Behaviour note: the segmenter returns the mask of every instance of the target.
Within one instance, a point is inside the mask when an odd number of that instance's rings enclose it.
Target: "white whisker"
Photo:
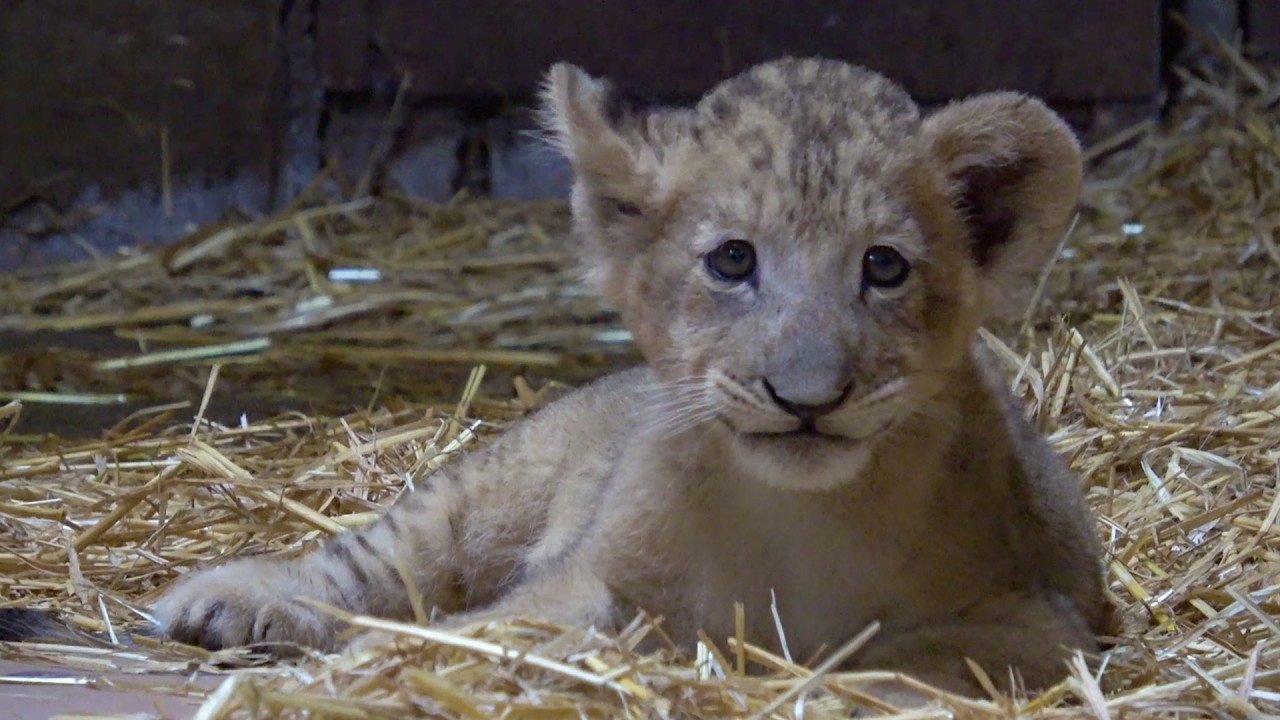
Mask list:
[[[706,384],[705,380],[701,379],[689,379],[664,383],[659,383],[632,388],[631,391],[637,394],[650,396],[667,394],[673,392],[703,388]]]
[[[648,418],[641,425],[641,431],[653,433],[663,438],[669,438],[684,432],[716,416],[719,410],[710,393],[704,377],[693,377],[654,385],[649,391],[649,397],[645,401]]]
[[[714,405],[704,400],[675,407],[663,412],[657,412],[652,417],[652,421],[645,424],[646,429],[653,430],[664,429],[678,426],[706,415],[714,415],[717,409]]]
[[[959,428],[959,422],[954,411],[944,404],[931,399],[915,402],[910,411],[910,415],[922,417],[945,426],[953,431]]]
[[[670,438],[679,435],[717,416],[719,412],[717,407],[710,406],[695,412],[689,413],[678,421],[660,430],[663,437]]]

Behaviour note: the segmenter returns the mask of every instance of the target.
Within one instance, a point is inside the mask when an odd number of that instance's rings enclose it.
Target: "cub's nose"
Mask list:
[[[802,402],[788,398],[780,394],[768,379],[764,378],[762,382],[768,394],[775,404],[788,413],[803,421],[810,421],[828,414],[838,408],[848,396],[852,388],[853,382],[848,383],[836,393],[826,398],[819,398],[816,402],[812,399],[807,398]]]

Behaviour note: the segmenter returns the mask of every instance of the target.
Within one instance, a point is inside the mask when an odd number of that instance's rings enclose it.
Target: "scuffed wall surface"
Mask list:
[[[567,167],[535,139],[526,106],[533,84],[551,60],[570,59],[659,96],[688,95],[749,63],[784,53],[820,53],[873,64],[931,99],[1005,85],[1052,97],[1079,127],[1107,127],[1150,112],[1156,95],[1160,55],[1159,0],[1048,2],[1011,14],[974,0],[913,6],[888,0],[815,2],[718,0],[693,6],[671,0],[607,0],[587,6],[570,0],[465,2],[458,0],[6,0],[0,14],[0,269],[85,258],[124,246],[161,244],[216,219],[264,213],[287,202],[326,168],[348,189],[399,191],[418,198],[446,200],[460,190],[516,198],[563,196],[568,186]]]
[[[215,3],[176,3],[169,0],[133,0],[129,2],[87,2],[71,0],[8,0],[0,10],[0,257],[0,269],[28,260],[85,258],[87,246],[105,252],[121,245],[153,243],[176,236],[191,224],[207,222],[237,207],[252,213],[264,208],[270,193],[272,165],[276,160],[275,124],[278,83],[274,50],[279,2],[258,0],[221,0]]]

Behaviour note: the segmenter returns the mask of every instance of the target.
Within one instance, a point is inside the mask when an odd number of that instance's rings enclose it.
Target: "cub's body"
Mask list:
[[[1074,491],[1074,480],[1007,399],[999,377],[974,363],[971,383],[959,383],[957,413],[916,418],[904,432],[913,442],[911,453],[888,447],[855,482],[828,491],[799,493],[752,478],[753,469],[736,464],[713,428],[670,437],[635,431],[652,425],[658,389],[650,371],[641,369],[613,376],[561,401],[551,412],[572,415],[578,438],[562,437],[563,426],[549,416],[491,451],[525,456],[524,444],[563,449],[564,455],[549,459],[548,477],[529,472],[524,482],[554,484],[584,445],[613,458],[600,475],[565,489],[578,495],[569,512],[548,512],[547,533],[531,554],[551,559],[525,580],[532,592],[513,591],[491,614],[547,617],[564,622],[626,622],[635,608],[663,617],[669,636],[691,647],[700,628],[718,639],[734,634],[734,602],[745,604],[748,636],[757,644],[781,651],[772,605],[776,604],[790,653],[797,658],[813,658],[878,621],[883,640],[873,639],[865,655],[872,658],[901,634],[970,613],[977,636],[989,630],[993,647],[968,646],[974,660],[997,663],[1009,639],[1046,652],[1033,680],[1062,674],[1061,654],[1039,645],[1045,633],[1071,647],[1089,648],[1102,610],[1096,556],[1077,552],[1093,531]],[[583,611],[571,601],[579,573],[608,587],[612,603]],[[964,467],[986,467],[983,475],[956,475]]]
[[[744,603],[749,641],[780,649],[774,603],[792,656],[804,660],[837,647],[875,621],[881,629],[849,662],[856,667],[901,670],[954,690],[977,692],[966,657],[1003,679],[1011,666],[1033,687],[1057,681],[1070,651],[1091,648],[1103,611],[1098,549],[1075,477],[1024,419],[978,345],[975,332],[984,315],[1028,284],[1053,249],[1078,189],[1081,161],[1071,132],[1041,104],[1009,93],[966,100],[923,120],[903,91],[871,72],[834,62],[786,60],[757,67],[710,92],[695,108],[642,110],[620,102],[609,86],[565,65],[553,70],[548,88],[548,126],[577,171],[573,210],[591,281],[617,307],[649,364],[577,391],[425,481],[370,528],[337,536],[316,552],[295,560],[246,559],[184,578],[155,609],[167,633],[208,646],[272,642],[331,645],[336,627],[330,617],[294,599],[305,595],[358,612],[407,617],[412,606],[395,561],[403,559],[424,602],[458,623],[518,614],[578,625],[626,622],[638,608],[660,617],[672,638],[691,647],[700,629],[719,639],[734,632],[734,603]]]

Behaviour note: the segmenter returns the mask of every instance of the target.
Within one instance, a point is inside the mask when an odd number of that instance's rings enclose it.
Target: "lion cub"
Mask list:
[[[976,343],[980,321],[1031,281],[1053,251],[1077,197],[1082,165],[1074,135],[1044,104],[1016,94],[989,94],[951,105],[925,118],[903,90],[871,71],[834,61],[787,59],[760,65],[716,87],[692,108],[641,109],[619,98],[610,85],[566,64],[552,68],[545,90],[545,123],[576,171],[572,208],[590,280],[621,312],[648,364],[579,390],[436,474],[366,529],[345,533],[298,559],[250,558],[188,575],[159,600],[155,615],[171,637],[212,648],[269,642],[331,647],[337,624],[298,597],[314,598],[359,613],[410,618],[412,608],[395,560],[405,561],[426,606],[469,619],[518,614],[575,625],[610,625],[641,609],[662,617],[672,638],[693,646],[699,628],[718,639],[733,633],[734,602],[745,603],[749,641],[777,648],[771,592],[794,658],[833,649],[877,620],[881,630],[851,661],[855,668],[896,669],[958,692],[980,692],[965,657],[1006,685],[1011,667],[1033,688],[1061,679],[1070,649],[1093,647],[1103,608],[1099,551],[1077,480],[1025,419]]]

